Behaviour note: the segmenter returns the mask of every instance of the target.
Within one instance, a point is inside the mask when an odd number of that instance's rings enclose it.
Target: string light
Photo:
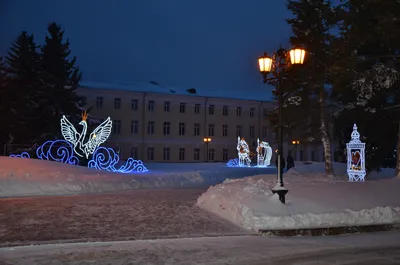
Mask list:
[[[238,165],[239,167],[243,167],[245,166],[244,164],[246,161],[247,167],[250,167],[251,160],[250,155],[250,150],[248,145],[244,138],[240,138],[240,136],[238,136],[237,150],[238,152]]]
[[[120,159],[117,153],[111,148],[100,147],[93,153],[92,160],[89,161],[88,166],[90,168],[101,170],[104,170],[112,172],[123,173],[132,173],[147,172],[148,170],[144,165],[141,160],[136,160],[130,157],[120,168],[115,168]]]
[[[270,143],[263,141],[259,141],[261,140],[257,139],[258,146],[256,150],[257,152],[257,166],[260,167],[266,167],[270,165],[270,163],[272,156],[272,149],[269,144]]]
[[[67,164],[74,165],[79,165],[79,158],[74,155],[74,147],[71,143],[64,140],[59,140],[51,141],[46,141],[46,142],[36,149],[36,154],[38,159],[45,160],[54,161]]]
[[[83,126],[81,133],[78,133],[74,126],[69,121],[64,114],[60,122],[62,135],[66,141],[70,142],[74,147],[74,151],[77,156],[81,157],[85,156],[88,160],[89,156],[95,152],[96,148],[106,141],[109,137],[111,133],[112,126],[112,122],[110,116],[96,128],[89,136],[89,140],[85,143],[84,142],[86,137],[87,129],[87,115],[86,110],[82,115],[82,120],[79,125]]]
[[[25,152],[20,153],[22,154],[13,154],[9,155],[9,157],[22,158],[30,158],[30,157],[29,153]]]

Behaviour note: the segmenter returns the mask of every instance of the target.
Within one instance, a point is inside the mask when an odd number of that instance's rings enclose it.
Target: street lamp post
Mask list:
[[[276,86],[276,92],[278,96],[278,162],[277,183],[272,190],[273,193],[277,193],[281,202],[285,204],[285,196],[289,190],[284,186],[283,179],[283,169],[282,160],[283,156],[282,152],[283,144],[282,129],[283,97],[282,88],[284,73],[289,69],[291,65],[298,64],[303,64],[305,56],[305,50],[301,48],[295,48],[288,51],[282,48],[280,48],[275,52],[271,58],[266,53],[258,59],[260,71],[264,79],[264,83],[271,81],[277,81]],[[274,76],[268,77],[270,73]]]
[[[208,162],[208,158],[209,144],[211,142],[211,138],[209,137],[205,137],[203,140],[206,145],[205,156],[205,161]]]
[[[301,142],[297,140],[293,140],[292,143],[292,144],[294,147],[294,159],[296,162],[297,156],[297,147],[300,143]]]

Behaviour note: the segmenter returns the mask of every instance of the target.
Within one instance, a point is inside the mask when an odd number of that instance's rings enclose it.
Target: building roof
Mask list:
[[[173,94],[191,96],[209,97],[218,98],[223,98],[238,99],[256,101],[271,101],[272,97],[271,90],[266,85],[261,88],[236,90],[218,89],[208,89],[194,88],[194,91],[190,91],[190,88],[167,87],[159,85],[155,82],[151,82],[145,83],[146,82],[124,83],[102,82],[81,82],[81,87],[86,88],[97,89],[120,90],[136,92],[142,92],[162,94]]]

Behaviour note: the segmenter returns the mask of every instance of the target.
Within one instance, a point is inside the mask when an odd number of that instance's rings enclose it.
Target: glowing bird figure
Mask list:
[[[74,147],[74,151],[79,157],[83,157],[85,155],[88,160],[89,155],[93,154],[97,147],[106,141],[111,134],[112,122],[110,116],[96,128],[89,136],[89,140],[85,143],[84,142],[86,137],[87,129],[87,115],[86,110],[82,115],[82,120],[79,125],[83,126],[82,132],[78,133],[74,126],[73,126],[63,114],[61,121],[61,132],[65,140],[71,143]]]

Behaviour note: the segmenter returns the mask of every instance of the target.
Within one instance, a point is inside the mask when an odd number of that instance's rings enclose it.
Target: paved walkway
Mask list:
[[[349,264],[378,265],[400,264],[400,232],[382,232],[380,233],[319,237],[303,237],[277,238],[254,236],[244,236],[174,239],[145,240],[118,242],[83,243],[31,246],[8,248],[0,248],[0,264],[15,265],[23,265],[78,264],[119,265],[138,264],[142,265],[159,264],[183,265],[202,264],[258,265],[273,264],[287,265],[298,264]]]

